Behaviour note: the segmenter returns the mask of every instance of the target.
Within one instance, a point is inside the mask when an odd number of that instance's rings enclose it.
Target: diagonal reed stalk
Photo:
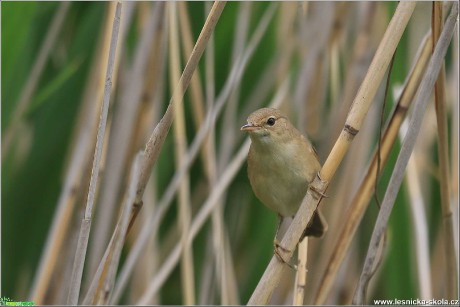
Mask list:
[[[215,104],[212,110],[208,111],[204,123],[196,134],[189,151],[187,155],[187,162],[184,166],[177,170],[169,185],[164,193],[157,206],[157,210],[155,216],[149,217],[149,221],[144,226],[137,240],[120,273],[120,277],[115,288],[114,303],[119,299],[134,265],[150,235],[154,234],[158,231],[159,224],[171,202],[182,177],[188,170],[198,153],[210,130],[214,127],[216,120],[233,89],[235,84],[242,76],[244,69],[266,30],[270,21],[276,12],[276,4],[273,4],[265,13],[260,22],[243,54],[239,56],[237,63],[232,69],[222,91]],[[138,214],[134,211],[133,215]]]
[[[451,10],[451,14],[448,17],[426,71],[416,95],[408,131],[403,143],[381,206],[374,229],[366,258],[360,278],[353,300],[353,304],[363,304],[366,296],[367,286],[371,277],[380,243],[386,229],[389,217],[393,207],[395,199],[404,175],[404,172],[414,146],[430,96],[441,69],[446,52],[451,40],[455,28],[458,11],[458,3],[454,3]],[[453,285],[447,285],[449,288]]]
[[[410,199],[410,205],[413,228],[414,243],[416,252],[417,270],[420,298],[428,300],[432,298],[432,279],[430,269],[430,256],[428,235],[429,231],[428,226],[428,221],[426,211],[426,204],[423,197],[421,182],[420,167],[417,162],[420,158],[418,153],[415,149],[408,163],[407,170],[406,181],[408,188],[408,192]],[[400,130],[400,137],[402,140],[407,131],[407,120],[406,120]]]
[[[110,260],[107,266],[105,279],[100,279],[99,288],[93,302],[99,305],[107,305],[112,292],[120,259],[122,249],[124,244],[128,226],[129,224],[129,218],[136,195],[137,181],[139,176],[140,168],[144,153],[140,152],[135,157],[131,170],[130,179],[127,195],[125,199],[119,219],[114,232],[111,246],[114,248],[110,250]]]
[[[89,256],[89,273],[93,274],[102,256],[104,249],[108,242],[115,221],[114,217],[120,205],[118,200],[120,187],[122,184],[130,147],[125,145],[133,138],[137,116],[140,108],[142,89],[145,73],[155,38],[156,31],[163,9],[163,3],[154,3],[148,10],[144,28],[141,32],[140,37],[137,44],[133,62],[129,72],[130,77],[125,87],[122,87],[121,96],[118,103],[112,118],[108,145],[108,153],[105,174],[101,183],[101,190],[94,223],[95,227],[92,239],[91,252]]]
[[[118,267],[121,249],[122,248],[128,231],[129,221],[132,211],[132,206],[135,202],[137,186],[140,169],[140,165],[144,157],[142,153],[138,153],[132,166],[130,178],[131,178],[130,185],[128,189],[128,193],[125,199],[123,208],[110,241],[103,256],[100,264],[95,274],[91,284],[83,301],[83,305],[88,305],[101,304],[106,305],[113,294],[112,288],[114,284],[116,271]]]
[[[311,184],[309,189],[295,217],[280,244],[290,252],[283,253],[283,258],[289,261],[303,231],[307,225],[318,205],[321,199],[320,193],[324,193],[328,184],[333,177],[337,169],[344,157],[355,136],[359,131],[371,104],[404,30],[415,7],[415,2],[400,2],[382,39],[364,80],[358,92],[351,108],[345,125],[327,160],[318,175]],[[253,305],[267,304],[272,293],[278,282],[284,267],[282,263],[275,257],[272,258],[269,264],[251,297],[248,304]]]
[[[331,253],[331,257],[327,265],[315,299],[314,303],[319,305],[324,304],[328,295],[334,279],[342,263],[369,202],[373,194],[377,169],[377,151],[373,156],[372,161],[360,186],[351,202],[346,219],[347,222],[336,241],[334,250]],[[399,129],[409,108],[426,67],[430,54],[431,36],[428,34],[421,45],[420,55],[414,66],[412,71],[409,76],[403,92],[398,101],[383,136],[380,153],[381,157],[380,170],[382,170],[387,160],[392,147],[396,140]]]
[[[203,133],[199,132],[191,147],[188,157],[187,165],[185,166],[176,173],[163,197],[158,204],[158,209],[154,217],[150,217],[144,228],[142,230],[126,261],[124,266],[120,272],[120,276],[114,291],[115,293],[112,302],[113,303],[118,301],[132,271],[133,267],[139,256],[149,237],[153,232],[154,236],[158,230],[159,222],[167,209],[172,199],[172,195],[178,187],[182,175],[190,166],[191,161],[193,161],[197,154],[199,146],[204,139],[205,136],[214,124],[203,126],[207,129],[200,129]],[[288,81],[285,81],[277,94],[274,98],[273,106],[280,105],[280,100],[286,96]],[[199,222],[193,222],[192,226],[198,223],[198,228],[203,226],[204,220],[208,215],[210,210],[208,207],[202,214]],[[227,99],[219,99],[221,103],[216,103],[216,109],[212,111],[216,113],[222,108],[223,102]],[[215,119],[218,115],[209,113],[210,117]],[[222,190],[221,183],[215,186]],[[211,202],[209,206],[215,206],[215,202]],[[215,192],[218,193],[222,193],[225,191]],[[223,98],[228,97],[225,94]],[[197,147],[193,145],[197,143]],[[212,196],[218,198],[219,196]]]
[[[215,188],[211,192],[194,219],[190,228],[188,240],[192,241],[196,236],[217,205],[219,204],[219,200],[236,175],[246,158],[250,143],[248,138],[241,146],[230,162],[228,166],[219,178],[219,181],[215,184]],[[159,271],[152,279],[147,289],[143,295],[136,304],[144,305],[147,304],[165,282],[167,277],[169,276],[179,260],[183,247],[180,243],[176,245]],[[270,107],[279,107],[287,92],[287,82],[282,84],[277,94],[273,99]]]
[[[213,31],[222,12],[225,6],[225,2],[215,2],[208,17],[182,74],[178,84],[175,89],[167,109],[162,118],[155,128],[146,146],[144,153],[145,157],[143,161],[136,190],[136,196],[130,218],[130,222],[127,231],[129,232],[142,206],[142,197],[144,192],[153,167],[158,158],[161,147],[172,123],[174,104],[180,103],[190,82],[192,75],[196,68],[205,48],[210,35]],[[110,244],[100,264],[96,275],[93,280],[92,284],[93,286],[100,276],[104,263],[107,257]],[[116,287],[111,300],[117,300],[120,294]],[[88,293],[84,301],[87,302],[91,299],[92,294]]]
[[[175,89],[173,94],[166,111],[162,118],[153,131],[151,136],[146,145],[145,151],[146,157],[141,173],[137,193],[137,197],[136,201],[138,205],[134,207],[134,211],[131,219],[130,226],[133,223],[141,207],[142,196],[154,165],[158,158],[160,151],[173,120],[173,112],[174,104],[181,102],[174,99],[182,99],[189,84],[193,74],[203,53],[210,36],[226,4],[225,0],[220,2],[216,1],[213,6],[188,61],[185,67],[178,84]]]

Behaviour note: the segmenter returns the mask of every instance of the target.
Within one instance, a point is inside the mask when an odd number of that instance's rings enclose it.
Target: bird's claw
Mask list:
[[[326,181],[324,181],[321,177],[320,171],[319,173],[318,171],[316,175],[318,178],[322,183],[326,183]]]
[[[278,260],[283,263],[287,265],[292,269],[296,271],[297,271],[297,265],[294,265],[285,260],[282,255],[280,251],[280,250],[285,253],[290,253],[292,252],[288,249],[282,246],[278,240],[276,238],[274,241],[274,253]]]
[[[308,189],[312,191],[314,193],[324,198],[328,198],[329,196],[323,192],[319,190],[315,187],[311,185],[309,185]],[[326,181],[323,181],[321,177],[320,172],[318,172],[316,176],[317,176],[320,181],[324,183]]]
[[[328,198],[329,196],[321,191],[320,191],[316,188],[315,187],[310,185],[309,188],[312,191],[318,195],[319,195],[324,198]]]

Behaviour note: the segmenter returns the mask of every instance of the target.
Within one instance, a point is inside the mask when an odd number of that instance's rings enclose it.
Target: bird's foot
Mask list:
[[[292,269],[296,271],[297,271],[297,265],[292,264],[285,260],[282,254],[283,253],[292,253],[292,251],[282,246],[279,241],[275,238],[274,243],[274,253],[278,260],[283,263],[287,265]]]
[[[323,192],[314,187],[315,186],[309,185],[308,189],[312,191],[314,193],[320,196],[321,197],[328,198],[329,196]],[[319,171],[317,174],[318,179],[322,182],[324,182],[321,177]]]
[[[321,191],[320,191],[314,187],[310,185],[309,188],[312,191],[316,194],[324,198],[328,198],[329,196]]]

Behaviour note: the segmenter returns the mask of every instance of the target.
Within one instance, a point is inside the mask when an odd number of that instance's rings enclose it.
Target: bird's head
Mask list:
[[[268,144],[274,142],[277,144],[283,143],[292,137],[292,126],[287,118],[280,110],[272,108],[263,108],[251,113],[247,120],[247,123],[241,127],[241,131],[247,131],[253,142],[259,142]]]

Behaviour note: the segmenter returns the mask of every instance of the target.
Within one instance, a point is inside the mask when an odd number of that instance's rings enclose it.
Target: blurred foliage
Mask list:
[[[18,289],[24,289],[24,283],[28,285],[33,278],[52,219],[62,183],[63,168],[75,119],[88,72],[91,57],[98,37],[96,29],[100,29],[104,3],[73,3],[65,24],[65,30],[61,34],[43,73],[37,88],[35,99],[43,101],[34,105],[27,113],[26,124],[32,133],[29,154],[21,164],[16,165],[14,154],[7,156],[2,168],[2,289],[4,294],[13,297],[23,298],[28,293],[18,293]],[[60,3],[52,2],[44,5],[32,2],[3,2],[2,7],[2,128],[3,132],[15,107],[32,65],[45,36],[53,14]],[[61,76],[66,71],[70,73],[55,87],[49,88],[50,84],[56,83],[56,77]],[[83,64],[75,66],[78,61]]]

